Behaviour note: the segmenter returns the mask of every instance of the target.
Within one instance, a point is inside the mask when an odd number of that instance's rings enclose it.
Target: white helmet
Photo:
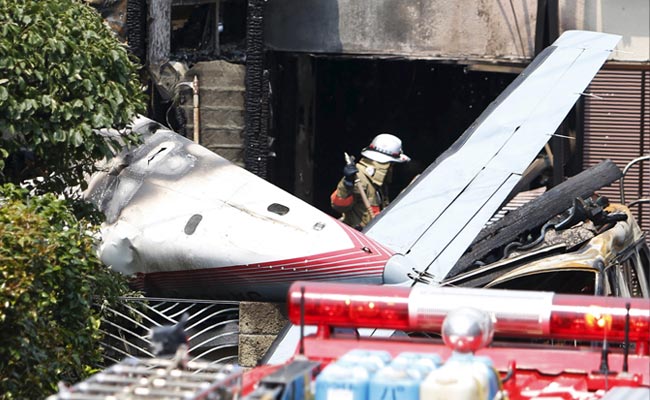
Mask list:
[[[364,148],[361,155],[375,161],[382,163],[394,162],[401,163],[410,161],[410,157],[406,156],[402,151],[402,143],[400,139],[393,135],[384,133],[376,136],[368,147]]]

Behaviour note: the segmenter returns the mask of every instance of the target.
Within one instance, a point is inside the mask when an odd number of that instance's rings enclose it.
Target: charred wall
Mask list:
[[[498,58],[504,60],[522,59],[530,58],[533,52],[533,37],[535,26],[536,0],[527,0],[515,2],[483,0],[465,0],[449,2],[422,0],[380,0],[368,2],[349,0],[287,0],[268,2],[265,18],[266,42],[269,47],[276,50],[327,53],[393,55],[399,55],[419,58],[472,59]]]
[[[419,173],[423,170],[460,135],[514,78],[516,74],[474,71],[466,66],[440,63],[422,60],[325,57],[309,57],[307,61],[301,59],[301,55],[286,53],[274,53],[271,75],[273,119],[271,133],[276,139],[272,179],[282,187],[294,193],[323,210],[329,212],[329,196],[340,177],[346,151],[356,157],[375,135],[384,132],[392,133],[402,138],[404,150],[414,160],[410,163],[396,167],[391,192],[393,198]],[[312,98],[299,97],[301,79],[298,72],[300,62],[309,62],[314,86]],[[307,144],[297,142],[295,132],[309,118],[312,132]],[[296,174],[312,174],[314,178],[312,190],[296,187]],[[308,166],[297,163],[294,155],[301,152],[308,155]]]
[[[650,4],[647,0],[517,0],[463,0],[447,1],[425,0],[381,0],[367,1],[345,0],[285,0],[268,2],[265,27],[267,45],[274,50],[287,51],[350,54],[398,55],[419,58],[453,59],[457,60],[530,61],[534,53],[538,5],[552,3],[558,15],[558,32],[579,29],[621,34],[624,38],[611,58],[617,61],[649,63],[650,59],[650,26],[648,19]]]

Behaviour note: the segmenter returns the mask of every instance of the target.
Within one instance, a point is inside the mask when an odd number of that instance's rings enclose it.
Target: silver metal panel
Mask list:
[[[407,256],[417,268],[424,267],[427,274],[432,275],[435,282],[441,281],[453,266],[503,201],[519,180],[520,176],[497,171],[484,170],[477,177],[466,189],[464,193],[453,202],[430,228],[426,230],[416,245],[412,246]]]
[[[62,387],[59,393],[49,396],[46,400],[94,400],[119,399],[144,400],[148,399],[163,400],[176,400],[181,399],[188,400],[211,399],[233,400],[239,398],[238,394],[241,393],[244,371],[239,367],[233,364],[221,364],[209,365],[205,363],[193,361],[187,362],[185,366],[177,360],[164,358],[127,358],[121,362],[99,372],[70,388]]]
[[[533,62],[479,118],[458,141],[421,175],[419,179],[399,196],[365,231],[367,235],[411,259],[419,269],[429,266],[437,279],[442,279],[469,245],[476,235],[505,199],[521,174],[543,147],[619,41],[621,36],[583,31],[570,31],[564,33],[554,44],[539,55]]]

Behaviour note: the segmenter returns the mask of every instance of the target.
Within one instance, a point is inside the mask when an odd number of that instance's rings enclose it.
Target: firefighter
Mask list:
[[[352,227],[361,230],[382,210],[390,203],[387,191],[387,187],[391,179],[393,164],[407,162],[411,159],[402,152],[402,141],[394,135],[384,133],[376,136],[368,146],[361,151],[361,158],[358,163],[354,163],[354,159],[350,158],[343,169],[343,177],[339,182],[336,189],[331,195],[331,207],[336,211],[342,214],[341,220]]]

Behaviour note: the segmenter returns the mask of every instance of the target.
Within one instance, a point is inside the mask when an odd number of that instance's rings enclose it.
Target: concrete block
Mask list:
[[[244,335],[240,334],[239,339],[239,355],[238,353],[239,364],[244,367],[256,367],[260,361],[275,339],[277,335]]]
[[[213,61],[206,61],[195,64],[185,75],[185,81],[191,81],[196,74],[199,79],[199,87],[213,87],[237,89],[244,90],[245,84],[245,66],[241,64],[234,64],[221,60],[215,60]]]
[[[264,334],[277,335],[288,322],[286,315],[286,305],[282,303],[243,302],[240,302],[240,332],[244,334]]]
[[[245,125],[244,111],[240,109],[211,109],[207,107],[201,107],[199,117],[200,129],[209,128],[243,129]],[[187,106],[183,106],[187,120],[188,129],[193,126],[193,107],[185,105]]]
[[[242,90],[232,90],[216,88],[200,88],[199,98],[199,102],[201,109],[205,108],[230,109],[244,110],[245,106],[245,92]],[[184,109],[193,109],[193,93],[188,90],[182,91],[180,103]]]
[[[244,148],[244,142],[245,138],[243,129],[211,128],[203,128],[200,133],[200,141],[203,146],[208,147],[213,146],[217,148],[221,146],[224,148]]]

